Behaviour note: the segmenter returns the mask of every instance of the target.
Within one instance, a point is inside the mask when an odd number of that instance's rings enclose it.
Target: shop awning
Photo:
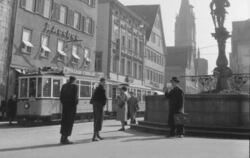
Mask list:
[[[51,51],[47,46],[43,45],[42,44],[42,49],[43,49],[48,52],[52,52]]]
[[[26,46],[30,47],[34,47],[32,43],[28,41],[24,40],[23,41],[23,42]]]
[[[79,61],[80,59],[80,58],[74,51],[72,54],[74,58],[78,59]]]

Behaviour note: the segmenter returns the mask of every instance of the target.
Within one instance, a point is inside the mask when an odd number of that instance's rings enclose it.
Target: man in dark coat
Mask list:
[[[165,93],[165,95],[169,100],[169,111],[168,124],[170,127],[170,135],[167,137],[173,137],[176,135],[179,137],[183,137],[184,133],[184,126],[182,125],[175,125],[174,119],[174,115],[177,114],[184,113],[184,93],[180,87],[178,86],[179,80],[175,77],[174,76],[171,80],[171,83],[173,87],[173,89],[171,89],[168,93],[168,89]]]
[[[15,115],[16,117],[17,105],[17,99],[15,93],[8,101],[7,105],[8,109],[8,113],[9,123],[11,126],[13,119],[14,121]]]
[[[102,140],[103,139],[99,134],[99,130],[100,132],[102,128],[103,116],[103,109],[107,101],[107,99],[105,89],[105,79],[103,78],[101,78],[98,87],[95,89],[91,99],[90,103],[93,104],[93,109],[94,127],[94,132],[93,136],[92,141],[98,141],[98,139]]]
[[[132,124],[136,124],[136,114],[139,109],[138,100],[134,95],[134,94],[131,90],[130,95],[131,97],[129,98],[127,102],[128,104],[128,110],[131,121],[130,123]]]
[[[68,136],[70,136],[72,131],[77,106],[78,102],[78,88],[76,84],[75,85],[76,78],[72,76],[70,76],[69,80],[70,81],[62,86],[60,97],[60,100],[62,104],[62,111],[61,130],[60,129],[61,137],[61,144],[71,144],[73,143],[68,140]]]

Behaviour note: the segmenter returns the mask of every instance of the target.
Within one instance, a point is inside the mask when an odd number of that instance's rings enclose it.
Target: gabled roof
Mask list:
[[[166,64],[166,66],[170,66],[168,67],[175,66],[184,68],[188,67],[188,65],[191,61],[192,54],[193,48],[190,46],[184,46],[180,47],[167,47]]]
[[[136,13],[140,16],[146,21],[149,23],[149,27],[147,28],[146,39],[149,40],[152,29],[156,18],[156,16],[160,7],[160,5],[131,5],[127,6],[128,8]]]

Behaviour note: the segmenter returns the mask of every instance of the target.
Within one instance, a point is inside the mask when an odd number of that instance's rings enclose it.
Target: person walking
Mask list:
[[[121,129],[118,130],[120,131],[124,131],[125,129],[125,122],[127,122],[127,114],[128,108],[127,110],[128,105],[127,102],[129,98],[130,98],[128,92],[127,93],[127,88],[128,87],[124,86],[121,88],[121,92],[119,97],[118,95],[117,113],[117,120],[121,121],[121,127],[122,125]]]
[[[68,140],[68,136],[70,136],[72,132],[73,125],[77,107],[78,101],[78,88],[76,84],[75,85],[76,78],[72,76],[70,76],[68,82],[62,86],[60,97],[60,100],[62,104],[62,113],[61,128],[60,132],[61,134],[61,138],[60,143],[63,144],[71,144],[74,143]]]
[[[172,77],[172,79],[170,81],[172,85],[173,88],[168,92],[168,90],[166,90],[165,95],[169,100],[169,109],[168,124],[170,127],[170,134],[166,137],[175,137],[176,135],[179,137],[183,137],[184,133],[184,125],[176,125],[174,120],[174,116],[175,114],[179,114],[184,113],[184,94],[183,90],[179,87],[179,82],[180,82],[177,77]]]
[[[133,92],[132,91],[128,94],[130,94],[130,98],[128,100],[128,105],[130,120],[131,120],[130,123],[132,124],[136,124],[136,114],[139,109],[138,103],[138,99],[135,97]]]
[[[100,132],[102,128],[103,118],[103,109],[107,101],[106,93],[105,88],[105,78],[101,78],[98,87],[95,89],[91,99],[90,103],[93,104],[93,109],[94,127],[94,132],[93,136],[92,141],[98,141],[98,139],[103,140],[99,133]]]
[[[12,121],[13,121],[16,115],[17,107],[17,99],[15,94],[13,95],[12,95],[10,99],[9,99],[7,104],[8,110],[8,114],[9,124],[12,125]]]

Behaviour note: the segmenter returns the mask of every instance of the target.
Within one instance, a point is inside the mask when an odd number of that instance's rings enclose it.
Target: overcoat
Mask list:
[[[65,136],[70,136],[72,131],[77,106],[78,102],[78,89],[77,85],[68,82],[62,86],[60,97],[60,100],[62,104],[62,112],[61,129],[61,134]]]
[[[169,125],[173,125],[174,123],[174,114],[183,113],[184,113],[184,93],[182,89],[177,86],[175,87],[171,90],[169,92],[165,92],[165,96],[169,99],[169,110],[168,123]]]
[[[105,105],[107,101],[107,99],[105,89],[102,85],[99,85],[94,91],[94,92],[91,99],[90,103],[93,104],[93,110],[94,126],[94,132],[98,132],[101,131],[102,127],[103,119],[103,108]]]
[[[119,99],[125,102],[125,105],[121,107],[118,105],[117,106],[117,117],[116,119],[122,122],[127,121],[128,117],[127,119],[128,105],[128,103],[127,102],[130,97],[130,95],[126,92],[124,93],[122,93],[118,98],[118,102],[119,104]]]

